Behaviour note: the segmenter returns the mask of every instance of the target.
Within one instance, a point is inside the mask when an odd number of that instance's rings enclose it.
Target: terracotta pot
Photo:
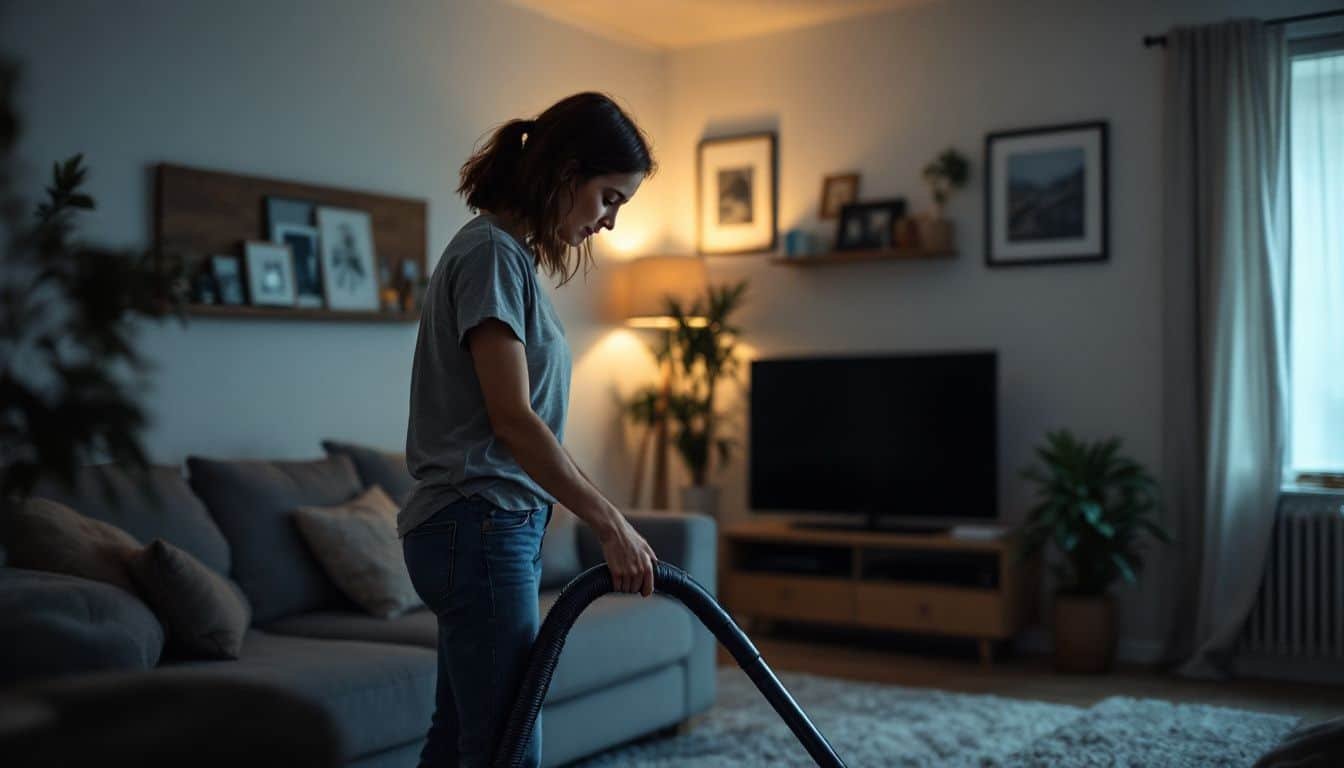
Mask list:
[[[680,489],[681,510],[687,512],[698,512],[717,519],[719,490],[716,486],[687,486]]]
[[[1056,671],[1074,673],[1097,673],[1109,671],[1113,665],[1116,642],[1115,611],[1114,601],[1109,595],[1088,597],[1056,595],[1054,611],[1054,658]]]
[[[919,247],[925,251],[933,252],[950,251],[953,246],[953,229],[952,222],[948,220],[926,216],[922,216],[917,219],[918,232],[917,237]]]

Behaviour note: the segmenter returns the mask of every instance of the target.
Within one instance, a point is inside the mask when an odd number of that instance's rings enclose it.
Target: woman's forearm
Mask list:
[[[621,518],[618,510],[595,486],[579,468],[544,422],[530,410],[507,423],[494,425],[496,435],[510,451],[521,468],[544,489],[585,522],[602,538],[614,530]]]

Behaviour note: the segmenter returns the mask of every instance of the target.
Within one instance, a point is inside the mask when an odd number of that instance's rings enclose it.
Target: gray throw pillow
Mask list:
[[[542,590],[562,587],[583,570],[579,555],[577,529],[580,522],[576,515],[560,504],[556,504],[553,509],[552,518],[547,526],[542,545],[542,573],[540,583]]]
[[[163,628],[150,610],[139,598],[113,585],[74,576],[38,570],[0,567],[0,637],[5,651],[0,654],[0,688],[25,681],[110,670],[148,670],[159,662],[165,641]]]
[[[415,486],[415,479],[410,475],[404,453],[388,451],[356,444],[327,439],[321,443],[328,455],[344,455],[351,459],[357,470],[364,487],[380,486],[400,505],[404,506]]]
[[[124,531],[112,525],[87,517],[64,505],[47,499],[31,498],[0,517],[0,539],[7,551],[8,565],[13,567],[62,573],[114,585],[134,593],[134,588],[127,570],[127,560],[141,549],[141,544]]]
[[[299,507],[294,514],[298,528],[332,581],[352,600],[369,613],[380,618],[390,618],[422,605],[409,577],[396,528],[398,506],[378,485],[349,501],[333,507]]]
[[[251,608],[240,588],[189,553],[160,539],[155,539],[130,561],[130,571],[138,587],[167,630],[169,647],[177,655],[193,658],[236,659],[240,656],[244,637],[251,619]]]

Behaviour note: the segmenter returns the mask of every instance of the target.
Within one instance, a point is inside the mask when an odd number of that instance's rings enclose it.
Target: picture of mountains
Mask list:
[[[1085,222],[1085,155],[1081,146],[1053,150],[1011,154],[1007,159],[1008,185],[1007,237],[1010,242],[1083,238]]]

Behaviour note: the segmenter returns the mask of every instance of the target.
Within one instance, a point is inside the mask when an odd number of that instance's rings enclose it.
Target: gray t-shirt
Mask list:
[[[430,279],[422,312],[412,374],[406,456],[409,471],[418,481],[398,519],[398,534],[403,536],[449,503],[476,495],[505,510],[514,511],[542,507],[557,501],[526,474],[492,429],[466,338],[466,332],[490,317],[504,322],[524,345],[532,408],[561,441],[566,420],[572,361],[560,319],[538,279],[536,262],[528,248],[499,226],[494,217],[485,212],[464,225],[448,245]]]

